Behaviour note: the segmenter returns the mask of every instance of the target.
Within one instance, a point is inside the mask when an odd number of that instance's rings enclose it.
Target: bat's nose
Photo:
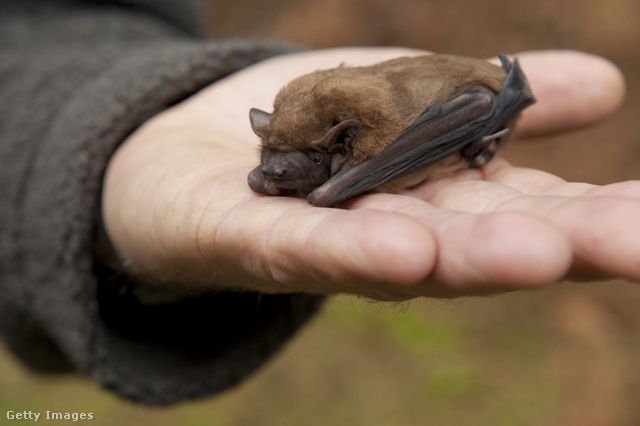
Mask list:
[[[281,167],[270,165],[263,165],[262,170],[263,175],[267,177],[276,179],[280,179],[284,178],[287,173],[287,171],[285,167]]]

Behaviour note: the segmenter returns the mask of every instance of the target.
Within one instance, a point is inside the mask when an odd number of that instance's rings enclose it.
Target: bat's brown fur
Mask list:
[[[410,125],[428,108],[448,100],[470,88],[484,88],[494,93],[499,91],[505,75],[503,69],[484,60],[450,55],[428,55],[416,57],[404,57],[366,67],[349,67],[343,65],[337,68],[316,71],[293,80],[281,89],[274,102],[274,108],[268,128],[262,129],[263,147],[280,151],[309,150],[311,141],[321,138],[331,126],[347,119],[357,119],[362,123],[351,157],[343,164],[344,168],[376,155],[397,137],[399,133]]]

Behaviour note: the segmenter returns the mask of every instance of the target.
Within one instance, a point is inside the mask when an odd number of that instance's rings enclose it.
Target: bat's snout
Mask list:
[[[273,179],[282,179],[286,178],[287,173],[287,169],[286,167],[270,164],[263,164],[261,170],[264,176]]]
[[[262,166],[260,165],[255,168],[251,172],[248,177],[248,182],[249,186],[254,192],[259,193],[276,196],[280,195],[280,191],[279,187],[269,180],[265,178],[262,172]]]

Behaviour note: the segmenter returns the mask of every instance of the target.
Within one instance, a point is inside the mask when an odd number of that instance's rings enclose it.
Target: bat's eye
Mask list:
[[[322,162],[322,156],[317,154],[315,154],[311,156],[313,162],[317,165],[321,164]]]

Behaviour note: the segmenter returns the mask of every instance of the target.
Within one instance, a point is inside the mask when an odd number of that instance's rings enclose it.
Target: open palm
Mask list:
[[[246,176],[259,160],[257,139],[250,129],[247,114],[251,106],[269,111],[277,90],[290,79],[315,69],[332,67],[342,62],[357,65],[377,62],[397,56],[424,53],[402,49],[362,49],[351,48],[299,53],[266,60],[217,82],[178,105],[153,118],[123,144],[109,164],[103,197],[103,216],[110,237],[126,268],[155,286],[250,290],[267,293],[302,292],[325,294],[348,292],[385,300],[400,300],[421,296],[445,296],[486,293],[537,286],[564,279],[590,279],[613,275],[640,281],[640,182],[627,182],[604,186],[569,183],[545,172],[514,167],[498,157],[481,169],[465,170],[400,194],[367,194],[334,209],[313,207],[302,199],[257,195],[248,188]],[[585,125],[607,116],[617,108],[624,94],[624,83],[617,69],[603,59],[573,52],[531,52],[518,55],[539,103],[525,111],[516,132],[520,136],[543,134]]]

